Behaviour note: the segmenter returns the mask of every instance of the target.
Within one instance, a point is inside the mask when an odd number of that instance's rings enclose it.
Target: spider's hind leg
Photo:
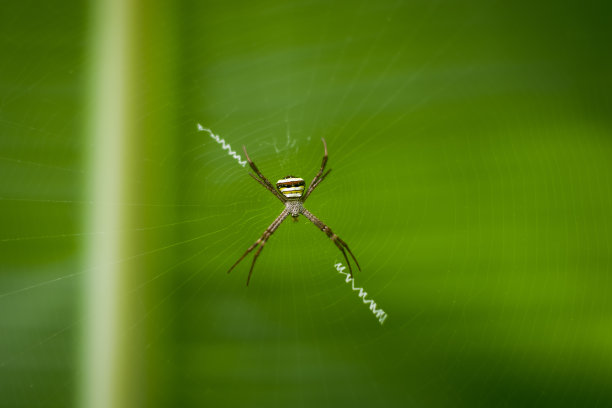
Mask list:
[[[347,251],[355,262],[359,270],[361,271],[360,266],[354,255],[346,243],[339,237],[326,225],[306,209],[302,209],[302,214],[312,222],[327,235],[338,248],[342,253],[344,257],[349,268],[350,273],[351,277],[353,276],[352,269],[351,265],[347,256],[346,251]]]
[[[352,269],[351,265],[346,254],[345,249],[347,250],[361,272],[361,269],[359,264],[352,252],[346,243],[335,234],[327,226],[327,230],[323,230],[340,250],[342,253],[347,263],[351,277],[353,276]]]
[[[230,268],[227,273],[230,273],[250,252],[254,250],[256,246],[259,246],[258,250],[255,252],[247,280],[247,287],[249,284],[250,280],[254,267],[256,261],[264,246],[269,238],[275,231],[289,214],[287,210],[283,210],[283,211],[266,230],[259,239],[256,240],[246,251]]]

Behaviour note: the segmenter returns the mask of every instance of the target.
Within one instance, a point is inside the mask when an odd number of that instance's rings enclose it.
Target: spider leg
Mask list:
[[[326,142],[324,138],[321,139],[324,145],[324,156],[322,160],[321,168],[314,178],[310,184],[308,189],[302,198],[302,202],[304,202],[312,192],[318,185],[327,175],[332,170],[328,170],[324,175],[323,173],[325,169],[327,163],[328,157],[328,152]]]
[[[256,176],[254,174],[250,173],[249,174],[253,179],[259,183],[265,188],[271,192],[284,203],[286,200],[285,198],[281,198],[280,194],[275,190],[271,187],[266,184]]]
[[[236,262],[230,268],[227,273],[230,273],[251,251],[257,246],[259,246],[258,250],[256,251],[252,262],[247,280],[247,287],[249,283],[255,263],[265,244],[269,238],[275,231],[290,213],[285,209],[281,213],[274,221],[265,231],[260,238],[256,240]]]
[[[316,181],[317,182],[311,185],[313,186],[311,191],[315,189],[327,176],[331,171],[331,169],[329,169],[325,174]]]
[[[339,249],[342,253],[349,267],[350,274],[352,278],[352,268],[347,256],[346,251],[350,254],[352,258],[355,262],[360,272],[361,270],[360,265],[352,252],[346,243],[339,237],[326,225],[315,216],[307,210],[303,208],[302,214],[312,222],[328,236],[334,243]]]
[[[277,191],[271,183],[261,172],[250,158],[246,150],[246,146],[243,146],[243,150],[245,154],[247,160],[252,170],[256,173],[258,177],[257,177],[251,173],[248,174],[250,175],[263,186],[275,195],[280,201],[284,203],[288,199],[281,194]]]

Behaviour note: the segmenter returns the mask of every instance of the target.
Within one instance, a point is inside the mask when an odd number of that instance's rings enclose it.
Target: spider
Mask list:
[[[228,271],[229,274],[255,247],[259,246],[254,255],[247,280],[248,287],[254,266],[257,259],[267,241],[285,219],[291,215],[296,222],[300,214],[307,218],[327,235],[341,251],[349,267],[350,274],[352,278],[352,269],[346,253],[347,250],[361,272],[361,269],[355,257],[345,242],[341,239],[326,225],[306,209],[303,204],[314,190],[327,176],[331,172],[331,168],[324,173],[328,157],[327,145],[325,141],[322,137],[324,148],[324,155],[322,161],[321,167],[304,194],[302,194],[305,188],[305,181],[301,178],[289,175],[282,179],[278,180],[276,185],[278,192],[273,186],[269,180],[264,176],[250,158],[244,145],[243,148],[246,158],[251,168],[256,174],[248,173],[251,177],[268,190],[285,205],[285,208],[269,227],[265,231],[260,238],[256,240],[236,262],[231,267]]]

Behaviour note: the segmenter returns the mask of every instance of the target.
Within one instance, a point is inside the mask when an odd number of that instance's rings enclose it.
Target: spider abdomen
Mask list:
[[[286,177],[277,181],[276,185],[279,190],[285,197],[290,198],[298,198],[302,196],[304,190],[305,184],[303,179],[292,176],[286,176]]]

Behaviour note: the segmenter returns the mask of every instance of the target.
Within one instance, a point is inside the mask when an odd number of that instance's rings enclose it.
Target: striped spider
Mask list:
[[[270,182],[260,171],[249,157],[245,145],[243,148],[246,158],[251,168],[256,174],[250,173],[248,174],[278,198],[286,207],[269,227],[265,231],[261,237],[255,241],[237,261],[232,266],[228,271],[229,274],[255,247],[259,246],[254,255],[247,280],[247,286],[248,286],[255,263],[258,257],[267,241],[285,219],[290,215],[297,221],[300,214],[305,216],[328,236],[341,251],[349,267],[350,274],[352,278],[352,269],[346,253],[347,250],[358,267],[361,270],[358,262],[346,243],[341,239],[326,225],[306,209],[302,205],[314,190],[325,178],[330,173],[331,169],[324,173],[328,157],[327,146],[325,141],[322,137],[324,148],[324,154],[320,170],[316,175],[304,194],[302,194],[305,188],[305,181],[301,178],[291,176],[287,176],[276,183],[277,191]]]

